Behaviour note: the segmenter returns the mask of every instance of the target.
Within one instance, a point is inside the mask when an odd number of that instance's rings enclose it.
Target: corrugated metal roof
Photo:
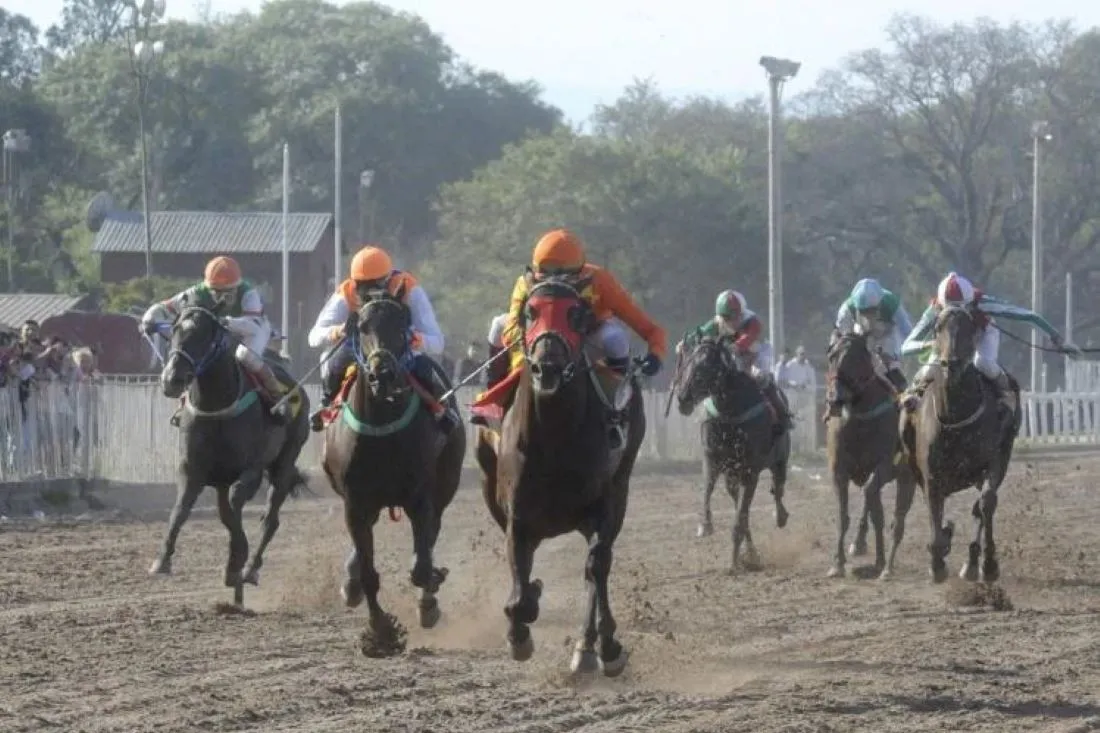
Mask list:
[[[152,230],[152,252],[157,253],[278,253],[282,251],[282,214],[263,212],[153,212],[151,216]],[[93,253],[143,253],[145,249],[144,219],[139,212],[114,211],[108,215],[94,242]],[[294,213],[288,215],[287,239],[289,252],[313,252],[333,218],[330,214]]]
[[[68,312],[78,307],[86,296],[75,296],[63,294],[20,294],[0,294],[0,324],[13,328],[18,328],[27,320],[36,320],[40,324],[48,318]]]

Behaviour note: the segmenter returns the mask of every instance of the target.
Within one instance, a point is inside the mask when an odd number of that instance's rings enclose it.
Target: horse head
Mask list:
[[[966,366],[972,362],[976,351],[979,334],[979,327],[971,310],[960,306],[949,306],[943,308],[937,316],[935,323],[935,347],[939,365],[946,370],[949,379],[957,379],[964,371]]]
[[[834,332],[827,354],[828,367],[832,377],[856,398],[877,378],[873,356],[868,346],[868,339],[866,334],[852,332],[844,333]]]
[[[676,380],[675,392],[680,413],[685,416],[690,415],[701,401],[718,393],[724,382],[742,373],[741,367],[732,353],[728,336],[717,339],[701,339],[684,360],[682,368]]]
[[[356,289],[361,305],[353,315],[347,333],[356,333],[355,356],[373,397],[392,400],[409,389],[407,370],[413,355],[411,313],[404,301],[404,285],[392,295],[382,287],[375,287],[370,283],[363,283]]]
[[[528,272],[528,294],[521,312],[520,324],[522,329],[524,356],[531,373],[533,390],[536,396],[550,396],[572,381],[582,369],[585,337],[593,330],[595,323],[592,308],[581,294],[588,283],[587,279],[552,277],[537,280]]]
[[[229,332],[216,313],[200,306],[188,306],[182,310],[171,327],[168,354],[161,375],[162,390],[165,396],[173,399],[181,396],[194,380],[200,376],[229,351],[231,343]]]

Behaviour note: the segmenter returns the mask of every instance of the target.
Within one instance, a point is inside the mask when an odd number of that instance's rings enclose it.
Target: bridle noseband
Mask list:
[[[229,344],[229,331],[214,312],[202,306],[193,305],[184,307],[181,311],[172,327],[173,337],[186,319],[193,315],[200,315],[210,319],[215,329],[215,335],[203,356],[197,359],[186,350],[177,346],[172,346],[168,351],[166,362],[170,362],[173,356],[178,356],[189,364],[194,378],[201,376],[210,366],[228,350]]]

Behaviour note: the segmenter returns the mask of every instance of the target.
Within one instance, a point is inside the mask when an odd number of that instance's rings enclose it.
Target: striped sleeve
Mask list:
[[[979,309],[991,317],[1025,323],[1040,330],[1053,339],[1059,338],[1061,334],[1042,316],[1029,309],[1023,308],[998,299],[983,295],[978,304]]]

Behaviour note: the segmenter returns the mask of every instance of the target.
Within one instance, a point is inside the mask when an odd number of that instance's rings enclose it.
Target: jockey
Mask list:
[[[271,410],[273,415],[281,423],[287,418],[287,404],[279,402],[286,390],[263,357],[272,333],[272,327],[265,314],[260,292],[242,277],[240,266],[232,257],[218,256],[208,262],[205,268],[203,281],[166,300],[152,305],[142,317],[141,328],[146,334],[153,335],[165,323],[173,322],[186,307],[201,307],[224,319],[226,328],[240,340],[234,356],[261,383],[263,396],[279,408]],[[178,420],[178,412],[173,421]]]
[[[315,432],[323,429],[322,415],[325,408],[331,405],[340,389],[345,372],[354,359],[353,351],[344,331],[349,315],[358,310],[360,304],[357,292],[361,286],[374,286],[394,296],[403,289],[403,302],[409,309],[413,332],[411,346],[414,356],[411,370],[416,380],[436,398],[443,396],[442,386],[435,375],[435,369],[428,355],[440,356],[444,348],[444,339],[428,295],[413,275],[394,268],[390,256],[378,246],[365,246],[356,253],[350,264],[349,278],[342,282],[325,304],[308,335],[308,344],[313,348],[327,346],[339,349],[321,367],[323,390],[320,408],[311,415],[311,427]],[[445,434],[450,432],[458,421],[448,408],[438,414],[439,425]]]
[[[865,278],[858,281],[847,298],[841,305],[836,316],[835,329],[841,334],[855,333],[867,335],[870,349],[879,356],[885,369],[885,375],[899,392],[904,391],[907,385],[900,359],[902,343],[912,329],[911,320],[899,297],[891,291],[886,289],[875,279]],[[829,379],[827,398],[830,415],[839,415],[840,405],[835,379]]]
[[[1000,399],[1010,410],[1014,409],[1008,376],[998,363],[999,332],[992,318],[997,317],[1026,323],[1046,333],[1054,346],[1070,354],[1081,354],[1076,346],[1064,342],[1059,332],[1042,316],[1030,310],[1013,305],[984,293],[963,276],[951,271],[940,283],[935,296],[903,344],[901,350],[903,355],[927,353],[926,362],[914,380],[917,400],[927,385],[923,379],[927,374],[927,367],[937,356],[930,351],[934,345],[933,332],[938,313],[946,306],[962,306],[972,311],[981,329],[973,363],[998,389]],[[915,407],[916,399],[907,401],[907,407]]]
[[[677,346],[677,353],[683,353],[694,347],[700,340],[719,338],[723,336],[731,337],[733,351],[741,368],[753,376],[766,397],[772,404],[779,418],[776,428],[777,435],[791,428],[791,416],[779,394],[772,372],[772,346],[762,340],[763,326],[759,317],[749,309],[743,294],[733,290],[726,290],[718,295],[715,305],[715,316],[688,333]]]
[[[637,305],[615,277],[607,270],[587,262],[582,242],[570,230],[556,229],[544,235],[535,246],[531,263],[536,277],[551,275],[574,275],[580,278],[591,278],[591,291],[585,294],[593,309],[597,325],[593,337],[603,352],[607,366],[618,373],[625,374],[629,367],[629,336],[615,318],[626,324],[647,342],[648,352],[641,371],[646,376],[652,376],[659,372],[666,352],[667,342],[666,332]],[[527,295],[527,279],[521,275],[517,280],[512,293],[509,313],[497,340],[496,333],[490,332],[490,346],[495,348],[518,345],[520,341],[520,318]],[[513,368],[522,356],[521,352],[514,357]]]

